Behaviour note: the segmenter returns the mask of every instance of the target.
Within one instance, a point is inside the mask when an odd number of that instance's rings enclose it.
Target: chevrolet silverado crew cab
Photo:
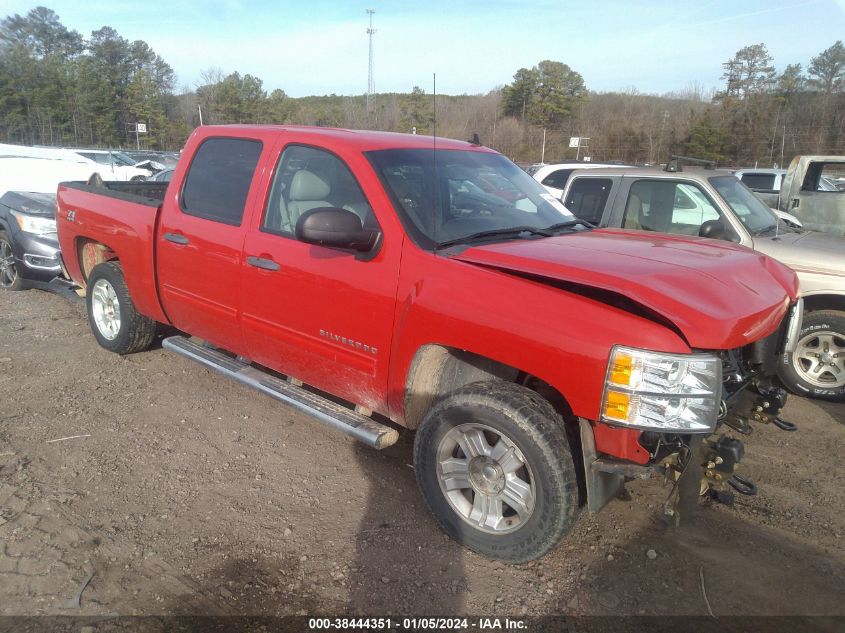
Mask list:
[[[723,421],[775,421],[786,395],[772,381],[779,353],[791,345],[798,304],[796,274],[775,260],[730,243],[587,227],[510,160],[478,144],[412,135],[286,126],[199,127],[189,139],[168,187],[158,183],[63,183],[58,190],[59,239],[67,272],[86,294],[89,322],[100,346],[120,354],[143,351],[154,342],[158,324],[170,324],[187,335],[165,338],[164,347],[254,388],[378,449],[397,441],[397,426],[415,430],[414,467],[421,493],[435,518],[449,535],[484,555],[512,562],[530,560],[552,549],[572,528],[583,505],[595,512],[616,495],[626,478],[661,473],[671,479],[673,495],[665,510],[678,517],[725,483],[747,493],[750,485],[732,472],[742,455],[742,442],[724,433]],[[484,190],[481,181],[507,179],[502,196]]]
[[[580,218],[599,226],[707,237],[740,244],[771,256],[795,270],[799,278],[804,309],[803,321],[795,348],[783,354],[779,366],[780,379],[793,392],[806,396],[837,401],[845,400],[845,238],[827,233],[798,229],[779,218],[730,172],[712,169],[687,169],[671,171],[655,168],[614,169],[575,171],[568,184],[563,200],[568,209]]]

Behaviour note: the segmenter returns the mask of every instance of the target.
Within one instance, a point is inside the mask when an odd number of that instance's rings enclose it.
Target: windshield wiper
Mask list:
[[[769,225],[756,230],[751,232],[752,236],[763,236],[764,234],[777,231],[779,225]]]
[[[567,221],[558,223],[542,229],[545,231],[554,231],[565,228],[569,228],[574,226],[581,225],[589,229],[593,229],[597,226],[585,220],[579,219],[575,219]]]
[[[545,237],[550,237],[554,234],[550,232],[551,227],[548,229],[542,229],[535,227],[523,226],[487,230],[475,233],[462,237],[444,241],[439,243],[435,246],[435,250],[440,250],[447,247],[460,244],[467,244],[481,240],[498,237],[518,237],[522,234],[537,235]]]

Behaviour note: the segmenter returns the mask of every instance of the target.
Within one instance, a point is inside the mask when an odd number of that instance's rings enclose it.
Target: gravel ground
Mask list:
[[[742,473],[759,483],[759,496],[739,498],[734,506],[706,506],[691,526],[671,528],[657,511],[668,491],[659,480],[637,481],[598,515],[583,514],[575,530],[556,551],[533,563],[510,567],[470,553],[442,535],[418,496],[411,463],[412,434],[404,432],[398,444],[381,453],[368,449],[281,405],[161,349],[121,358],[99,348],[89,330],[82,306],[46,292],[0,292],[0,615],[77,614],[444,614],[527,615],[708,614],[707,600],[714,614],[845,615],[842,588],[845,584],[845,476],[840,464],[845,443],[845,405],[792,398],[784,416],[800,425],[797,434],[762,426],[747,441]],[[79,601],[73,600],[90,576]]]

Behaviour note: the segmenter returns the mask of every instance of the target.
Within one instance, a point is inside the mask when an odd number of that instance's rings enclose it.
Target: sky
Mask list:
[[[408,92],[416,85],[430,93],[435,73],[438,93],[479,94],[509,83],[517,70],[547,59],[563,62],[582,74],[589,89],[596,91],[635,90],[644,93],[680,92],[694,83],[706,90],[720,86],[721,65],[745,45],[765,43],[778,70],[793,62],[806,67],[812,57],[845,36],[845,0],[481,0],[423,1],[365,0],[361,4],[337,0],[185,0],[126,2],[119,0],[44,0],[40,3],[17,0],[0,0],[0,16],[24,14],[39,3],[55,10],[64,25],[85,35],[104,25],[113,26],[124,38],[145,40],[176,71],[178,87],[196,88],[204,70],[211,68],[258,76],[268,91],[281,87],[290,96],[366,93],[368,66],[367,8],[374,8],[374,79],[376,92]]]

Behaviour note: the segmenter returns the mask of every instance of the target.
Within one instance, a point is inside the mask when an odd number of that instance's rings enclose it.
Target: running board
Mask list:
[[[376,449],[383,449],[395,443],[399,438],[396,430],[303,388],[252,366],[248,362],[228,356],[213,348],[205,347],[182,336],[172,336],[163,340],[163,347],[184,356],[237,381],[268,395],[281,402],[310,415],[334,429],[342,432]]]

